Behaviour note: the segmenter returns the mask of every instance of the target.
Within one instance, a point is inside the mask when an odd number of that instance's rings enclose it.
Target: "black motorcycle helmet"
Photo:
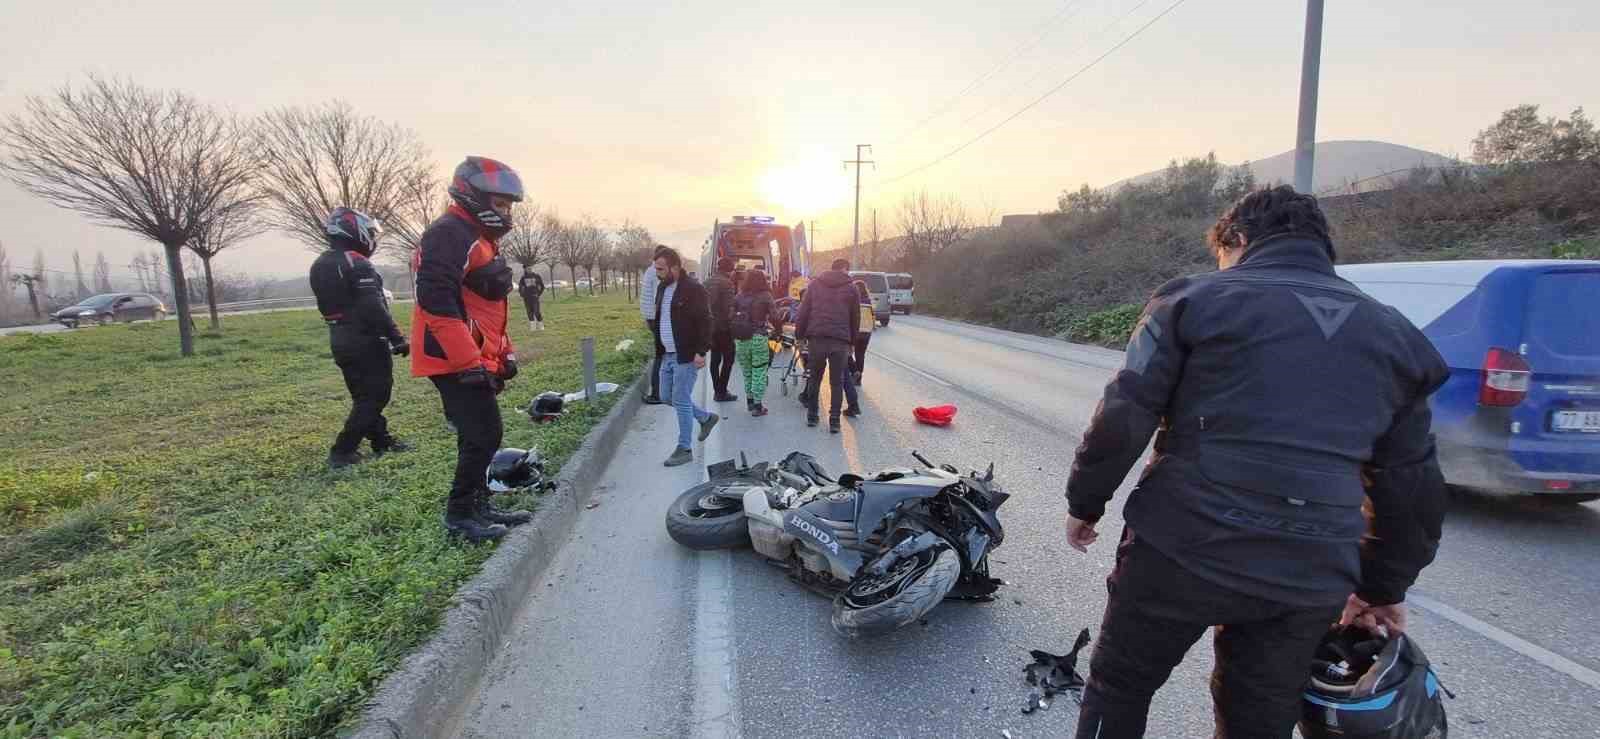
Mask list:
[[[325,230],[330,246],[349,249],[370,257],[375,250],[382,230],[378,220],[360,211],[346,207],[337,207],[330,213],[325,224]]]
[[[564,411],[565,398],[561,394],[551,391],[547,391],[537,395],[528,408],[529,417],[535,421],[548,421],[560,417]]]
[[[1439,680],[1416,643],[1403,634],[1389,638],[1355,625],[1334,626],[1319,644],[1314,656],[1310,680],[1303,695],[1300,731],[1304,739],[1446,739],[1448,733]]]
[[[486,484],[492,492],[501,493],[519,489],[543,487],[544,465],[536,449],[525,450],[514,448],[505,448],[496,452],[486,472]]]
[[[491,196],[498,195],[520,203],[524,198],[524,188],[517,173],[508,166],[496,160],[470,155],[455,170],[448,192],[454,202],[471,214],[480,227],[496,238],[509,232],[513,225],[509,214],[503,215],[491,206]]]

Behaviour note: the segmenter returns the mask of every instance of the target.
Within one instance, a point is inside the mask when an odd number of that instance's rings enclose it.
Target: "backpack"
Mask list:
[[[747,340],[754,336],[756,322],[752,314],[756,303],[756,295],[742,294],[736,297],[733,302],[733,313],[731,327],[733,338],[740,340]]]

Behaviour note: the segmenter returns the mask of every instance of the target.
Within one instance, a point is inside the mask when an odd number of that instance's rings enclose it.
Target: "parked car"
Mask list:
[[[866,284],[872,304],[873,311],[880,326],[889,326],[891,314],[890,291],[889,282],[886,274],[881,272],[852,271],[848,273],[852,280],[860,280]]]
[[[915,305],[913,276],[907,273],[891,273],[887,275],[890,291],[890,300],[891,312],[901,312],[909,315],[913,313]]]
[[[106,293],[87,298],[74,305],[63,308],[51,314],[51,319],[69,328],[76,328],[82,325],[93,323],[102,325],[143,319],[162,320],[167,316],[167,309],[160,300],[147,293]]]
[[[1431,400],[1440,463],[1447,481],[1455,486],[1534,495],[1571,503],[1600,499],[1600,260],[1491,260],[1477,261],[1393,263],[1340,266],[1337,271],[1368,294],[1400,311],[1426,334],[1451,368],[1450,378]]]

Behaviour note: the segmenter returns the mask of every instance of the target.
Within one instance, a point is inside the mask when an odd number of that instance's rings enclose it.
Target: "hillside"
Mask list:
[[[1431,168],[1457,164],[1452,158],[1415,148],[1379,141],[1329,141],[1316,144],[1313,190],[1319,193],[1347,189],[1350,184],[1363,181],[1359,189],[1375,189],[1385,186],[1386,174],[1402,174],[1419,166]],[[1270,184],[1275,182],[1292,183],[1294,174],[1295,153],[1292,149],[1271,157],[1248,162],[1257,183]],[[1110,193],[1129,184],[1149,184],[1160,179],[1166,170],[1161,169],[1116,182],[1105,189]],[[1375,183],[1368,178],[1380,178]]]

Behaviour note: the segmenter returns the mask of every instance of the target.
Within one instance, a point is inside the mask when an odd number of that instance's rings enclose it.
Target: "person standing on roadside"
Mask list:
[[[417,281],[413,328],[412,376],[429,378],[439,392],[447,420],[457,429],[457,461],[443,519],[447,532],[473,542],[501,538],[509,527],[532,520],[528,511],[503,511],[490,504],[485,473],[503,438],[503,428],[497,396],[518,373],[516,356],[507,332],[509,311],[507,297],[513,288],[513,272],[499,251],[498,240],[512,229],[511,205],[524,199],[523,186],[517,173],[502,162],[470,155],[456,168],[448,191],[453,205],[424,231],[412,262]]]
[[[745,272],[739,295],[734,300],[732,331],[735,342],[738,363],[743,373],[748,412],[757,417],[768,415],[768,411],[763,402],[771,356],[768,340],[775,324],[781,329],[781,321],[775,309],[773,297],[765,273],[758,269]]]
[[[1202,633],[1215,626],[1215,666],[1211,680],[1217,736],[1288,738],[1301,713],[1301,695],[1316,647],[1333,622],[1382,624],[1392,633],[1405,631],[1405,592],[1436,555],[1447,498],[1430,430],[1429,396],[1446,380],[1449,370],[1428,339],[1405,318],[1336,275],[1329,226],[1315,199],[1285,186],[1250,192],[1223,214],[1207,234],[1219,271],[1170,281],[1153,293],[1083,438],[1067,484],[1067,543],[1080,553],[1097,540],[1095,528],[1115,492],[1155,434],[1154,454],[1127,501],[1103,625],[1094,651],[1077,730],[1078,739],[1143,737],[1151,698]]]
[[[329,249],[319,256],[310,269],[309,280],[321,315],[328,325],[331,352],[342,373],[352,402],[351,410],[330,451],[327,462],[330,469],[339,469],[364,461],[358,449],[363,439],[369,440],[376,456],[409,450],[409,446],[391,436],[383,411],[391,399],[393,384],[393,356],[407,356],[411,347],[393,320],[385,300],[382,277],[370,261],[382,230],[377,220],[357,210],[339,206],[329,216],[325,224]]]
[[[819,421],[819,395],[824,369],[828,374],[831,392],[829,422],[831,433],[840,433],[841,405],[848,395],[851,401],[848,409],[843,409],[843,415],[854,416],[859,414],[853,386],[849,384],[850,356],[853,343],[859,330],[860,314],[856,293],[848,276],[849,262],[843,258],[833,261],[830,270],[809,283],[802,298],[796,325],[796,336],[808,342],[808,369],[811,375],[805,392],[808,426],[817,426]]]
[[[680,255],[673,249],[663,248],[654,261],[658,284],[656,307],[656,349],[661,356],[660,387],[667,392],[676,412],[679,430],[676,447],[664,464],[669,467],[684,465],[693,460],[691,440],[695,423],[700,425],[699,440],[704,441],[720,420],[718,414],[706,412],[693,401],[693,392],[700,370],[706,366],[706,354],[711,345],[712,318],[707,290],[685,272]]]
[[[545,290],[545,282],[531,264],[524,268],[524,273],[518,284],[518,290],[523,300],[528,318],[530,331],[544,331],[541,302],[542,295]]]
[[[729,394],[728,387],[734,362],[735,347],[731,327],[734,299],[738,291],[738,285],[732,279],[736,262],[730,257],[722,257],[717,261],[715,274],[705,283],[712,314],[712,341],[710,359],[714,400],[719,403],[737,401],[737,396]]]
[[[646,325],[653,335],[657,334],[657,314],[656,310],[659,282],[653,260],[660,257],[663,252],[669,248],[664,245],[656,245],[651,264],[645,268],[640,283],[639,309]],[[660,395],[660,377],[663,355],[658,342],[650,373],[649,390],[642,401],[648,405],[661,405],[668,403]]]
[[[853,343],[853,355],[851,365],[851,381],[858,394],[864,373],[865,359],[876,321],[869,289],[864,281],[857,280],[852,283],[856,292],[861,315],[859,329]],[[858,402],[852,401],[853,406],[859,408]]]

